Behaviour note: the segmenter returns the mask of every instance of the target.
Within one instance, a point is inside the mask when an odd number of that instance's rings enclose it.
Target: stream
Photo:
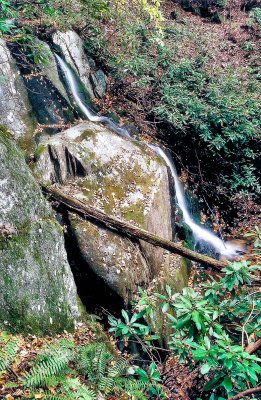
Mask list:
[[[175,186],[175,191],[178,205],[183,215],[184,223],[188,225],[192,232],[195,243],[196,244],[203,241],[213,248],[218,255],[233,259],[242,253],[242,248],[229,242],[224,241],[209,230],[195,223],[189,211],[184,193],[183,187],[179,180],[175,165],[170,155],[162,148],[158,146],[142,142],[144,144],[154,151],[165,163],[169,169]],[[65,78],[67,84],[75,102],[87,119],[93,122],[98,122],[103,124],[116,133],[131,140],[136,141],[127,130],[119,126],[108,117],[96,115],[92,109],[87,105],[86,105],[82,99],[78,83],[71,69],[59,55],[55,54],[56,59]]]

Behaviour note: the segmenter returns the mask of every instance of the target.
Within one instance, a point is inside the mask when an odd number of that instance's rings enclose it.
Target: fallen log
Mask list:
[[[173,242],[157,236],[149,232],[127,222],[115,217],[107,215],[106,213],[75,198],[66,194],[56,187],[50,186],[42,186],[43,192],[51,196],[55,200],[61,203],[72,212],[103,225],[112,230],[116,230],[125,236],[131,237],[136,240],[143,240],[155,246],[160,247],[196,262],[207,264],[212,267],[219,269],[227,266],[227,263],[196,252],[188,249],[179,244]]]

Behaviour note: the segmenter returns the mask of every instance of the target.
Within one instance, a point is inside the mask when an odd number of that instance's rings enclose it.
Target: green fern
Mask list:
[[[48,382],[51,377],[59,374],[67,368],[68,368],[68,364],[74,357],[74,353],[73,344],[70,342],[59,342],[51,346],[48,346],[45,350],[39,357],[36,361],[36,364],[32,367],[30,371],[25,373],[22,383],[27,387],[37,387],[41,385],[47,386]]]
[[[87,376],[90,383],[93,384],[97,391],[99,391],[106,395],[115,392],[115,379],[121,376],[126,373],[127,367],[127,361],[123,358],[112,355],[107,346],[103,343],[99,343],[83,347],[80,352],[80,361],[79,363],[82,370]],[[121,387],[117,388],[121,391]]]
[[[11,364],[14,362],[17,355],[17,352],[19,348],[19,339],[10,336],[4,332],[0,335],[0,344],[1,348],[0,351],[0,371],[6,370],[9,366]]]
[[[147,387],[147,383],[144,382],[140,380],[136,380],[135,378],[131,377],[126,377],[124,378],[117,378],[115,381],[115,387],[117,388],[121,388],[122,393],[127,393],[132,397],[133,397],[137,400],[147,400],[148,396],[146,395]]]
[[[95,383],[99,381],[105,374],[108,363],[113,359],[113,357],[107,348],[105,344],[97,343],[99,344],[91,344],[82,348],[80,352],[80,359],[79,363],[91,383]]]
[[[96,393],[85,385],[81,384],[78,379],[74,379],[70,378],[65,381],[61,387],[61,392],[62,390],[63,394],[67,395],[70,400],[74,399],[81,400],[95,400],[96,398]]]

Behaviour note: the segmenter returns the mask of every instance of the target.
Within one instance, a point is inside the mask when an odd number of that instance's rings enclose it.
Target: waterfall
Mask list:
[[[158,155],[163,160],[169,168],[173,179],[175,184],[175,191],[178,205],[181,210],[183,214],[184,221],[190,228],[193,234],[194,238],[196,242],[203,241],[208,243],[216,250],[218,254],[231,257],[235,257],[241,252],[241,248],[228,242],[223,241],[218,237],[207,229],[202,227],[194,222],[192,217],[189,212],[186,201],[182,186],[178,178],[177,172],[174,164],[170,156],[166,154],[164,150],[157,146],[153,145],[149,145]]]
[[[130,137],[129,132],[125,129],[120,127],[116,124],[108,117],[95,115],[95,113],[82,101],[81,96],[79,92],[78,85],[77,81],[73,73],[61,57],[56,54],[54,54],[64,75],[76,104],[87,118],[89,120],[93,122],[99,122],[105,124],[108,128],[124,137]]]
[[[220,255],[231,257],[235,257],[241,252],[241,248],[223,241],[213,233],[195,223],[189,212],[182,186],[178,178],[175,166],[171,157],[161,148],[155,145],[147,144],[166,164],[169,168],[175,185],[175,189],[178,205],[183,214],[184,221],[190,228],[194,236],[195,242],[204,241],[210,244],[216,251]],[[55,54],[57,60],[64,75],[75,102],[84,114],[90,121],[103,123],[104,124],[113,131],[127,138],[131,138],[131,136],[127,130],[118,126],[110,118],[102,116],[98,116],[85,104],[81,98],[78,86],[78,83],[72,71],[62,58]]]

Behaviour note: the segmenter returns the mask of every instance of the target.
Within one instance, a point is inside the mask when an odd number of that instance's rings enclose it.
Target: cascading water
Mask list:
[[[108,117],[95,115],[95,114],[82,100],[80,95],[77,81],[73,73],[61,57],[56,54],[54,54],[56,58],[68,84],[69,88],[76,103],[83,113],[90,121],[95,122],[99,122],[105,124],[109,128],[122,136],[126,137],[130,137],[129,132],[125,129],[120,127],[116,124]]]
[[[218,254],[226,256],[233,257],[237,256],[241,250],[240,248],[227,242],[224,242],[218,237],[208,230],[196,224],[193,220],[190,214],[187,206],[185,197],[182,186],[178,178],[177,172],[174,164],[170,156],[167,155],[162,148],[154,145],[149,145],[149,147],[153,149],[164,161],[169,168],[173,179],[175,184],[175,191],[177,199],[178,204],[183,214],[184,221],[190,228],[192,232],[196,242],[203,241],[208,243],[216,250]]]
[[[187,207],[185,197],[181,183],[179,181],[175,166],[170,156],[161,148],[157,146],[149,144],[146,144],[163,160],[169,168],[175,185],[175,190],[178,204],[183,214],[184,221],[190,228],[196,242],[203,241],[208,243],[215,249],[218,254],[233,258],[239,254],[242,250],[238,247],[227,242],[224,242],[214,234],[206,229],[196,224],[191,216]],[[55,54],[57,60],[64,75],[75,102],[84,114],[90,121],[102,123],[115,132],[125,137],[131,138],[131,136],[127,130],[118,126],[110,118],[102,116],[98,116],[82,101],[77,81],[73,73],[61,57]]]

